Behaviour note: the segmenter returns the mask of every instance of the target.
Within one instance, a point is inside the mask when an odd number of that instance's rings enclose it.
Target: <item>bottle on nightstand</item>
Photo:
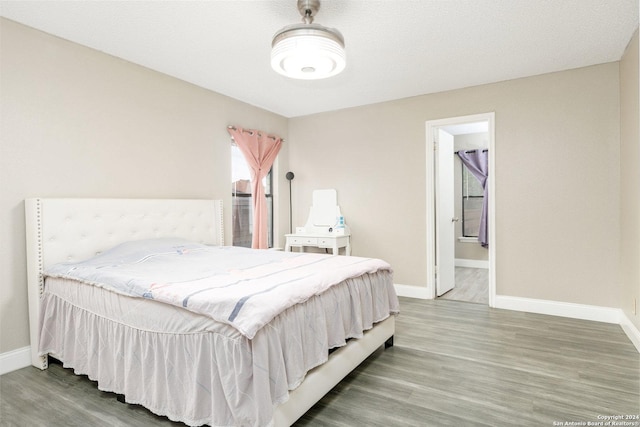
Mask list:
[[[339,216],[338,218],[337,216],[337,221],[336,225],[334,229],[334,233],[337,235],[343,235],[347,234],[345,225],[344,220],[344,216]]]

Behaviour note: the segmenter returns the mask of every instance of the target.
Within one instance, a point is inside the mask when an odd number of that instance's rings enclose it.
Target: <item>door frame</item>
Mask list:
[[[489,292],[488,298],[490,307],[495,307],[496,287],[496,232],[496,208],[495,185],[496,181],[495,166],[495,112],[485,113],[426,121],[426,234],[427,297],[433,300],[436,296],[435,276],[436,272],[436,211],[435,162],[436,158],[434,154],[435,148],[434,142],[437,129],[444,126],[458,125],[483,121],[488,121],[489,176],[489,186],[488,190],[489,204],[489,215],[488,219],[489,235]]]

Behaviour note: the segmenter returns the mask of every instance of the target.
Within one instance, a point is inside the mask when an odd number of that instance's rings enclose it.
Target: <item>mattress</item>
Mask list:
[[[143,405],[155,413],[191,425],[231,426],[268,426],[272,424],[273,408],[287,400],[289,392],[299,386],[309,370],[325,362],[328,357],[328,349],[343,346],[349,338],[360,338],[364,332],[399,310],[390,271],[379,271],[346,280],[300,304],[290,307],[257,332],[251,340],[229,325],[179,307],[152,300],[131,297],[70,279],[47,278],[41,305],[40,354],[49,354],[62,361],[65,366],[98,382],[98,389],[124,394],[126,402]]]

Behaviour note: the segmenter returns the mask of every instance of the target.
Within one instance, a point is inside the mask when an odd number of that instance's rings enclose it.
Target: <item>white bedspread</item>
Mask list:
[[[316,295],[345,280],[380,271],[392,271],[388,263],[377,259],[272,251],[259,251],[235,247],[213,247],[178,239],[153,239],[122,244],[91,259],[82,262],[57,264],[46,271],[44,276],[71,279],[106,288],[125,295],[151,299],[182,307],[194,312],[209,316],[217,321],[231,325],[251,340],[261,328],[283,311]]]

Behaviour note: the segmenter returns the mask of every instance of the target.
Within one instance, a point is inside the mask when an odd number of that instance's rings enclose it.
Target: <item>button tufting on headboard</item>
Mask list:
[[[30,323],[32,354],[32,364],[41,369],[47,368],[47,359],[37,355],[39,338],[38,327],[39,300],[44,288],[42,271],[54,263],[86,259],[125,241],[158,237],[180,237],[207,244],[218,245],[224,244],[223,232],[224,228],[222,200],[165,200],[143,199],[27,199],[25,203],[25,212],[27,243],[27,264]]]

